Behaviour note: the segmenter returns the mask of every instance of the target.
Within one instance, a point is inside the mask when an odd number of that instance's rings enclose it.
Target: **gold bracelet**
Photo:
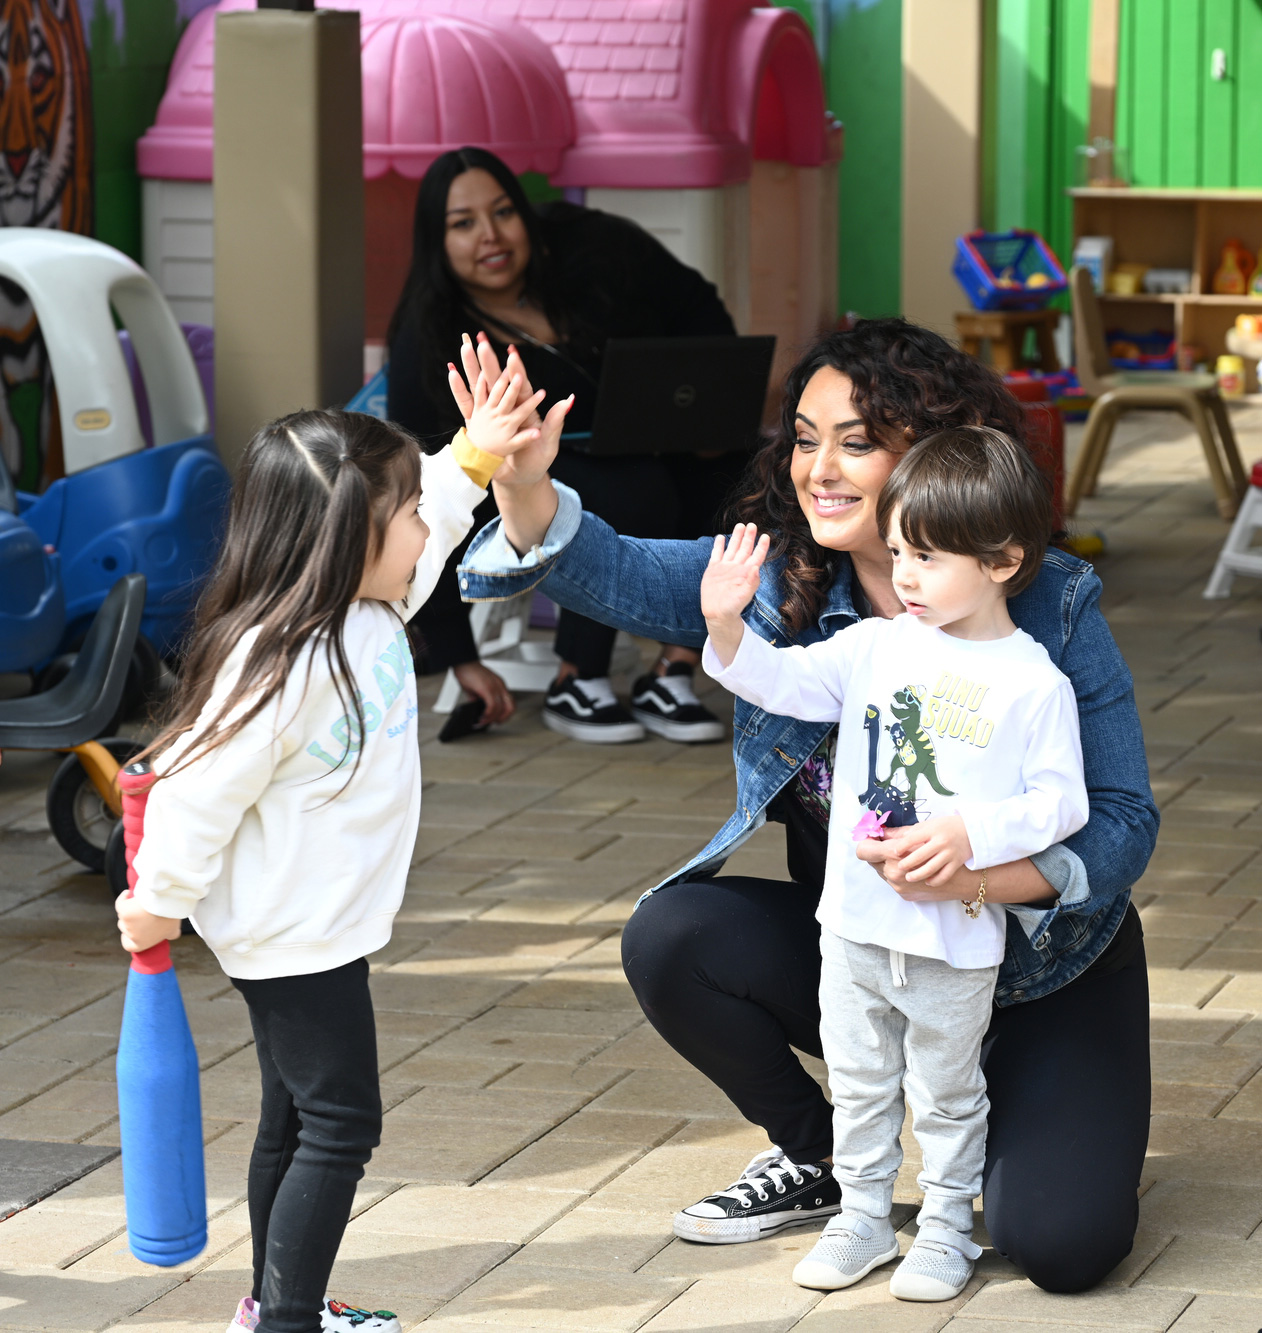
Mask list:
[[[984,868],[981,873],[981,879],[976,900],[963,902],[967,916],[975,921],[980,915],[985,903],[987,887],[987,872]]]

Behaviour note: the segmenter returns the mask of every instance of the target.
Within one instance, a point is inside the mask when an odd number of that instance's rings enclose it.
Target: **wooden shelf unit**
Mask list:
[[[1216,356],[1226,351],[1225,336],[1238,314],[1262,310],[1262,298],[1215,295],[1210,290],[1225,240],[1236,238],[1256,254],[1262,247],[1262,190],[1089,188],[1070,190],[1074,213],[1074,241],[1087,234],[1113,237],[1113,263],[1144,263],[1153,267],[1191,269],[1193,291],[1183,294],[1100,295],[1107,327],[1137,333],[1166,330],[1180,343],[1198,346],[1212,369]],[[1249,391],[1258,391],[1255,368],[1249,365]]]

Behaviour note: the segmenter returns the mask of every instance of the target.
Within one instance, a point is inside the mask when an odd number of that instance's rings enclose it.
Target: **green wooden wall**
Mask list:
[[[1090,0],[984,0],[982,218],[987,229],[1030,228],[1043,235],[1065,265],[1072,248],[1072,206],[1064,190],[1074,183],[1075,151],[1086,139],[1089,105],[1089,46]]]
[[[839,174],[839,230],[838,309],[872,317],[901,311],[902,0],[773,0],[777,4],[795,9],[812,28],[821,57],[829,108],[845,125],[845,151]]]
[[[95,236],[140,261],[141,255],[141,191],[135,163],[135,143],[152,124],[165,87],[169,66],[185,23],[176,0],[123,0],[113,7],[96,0],[86,25],[91,68],[95,135]],[[184,4],[185,14],[207,2]]]
[[[1122,0],[1118,77],[1117,139],[1130,149],[1132,184],[1153,187],[1262,187],[1262,9],[1257,0]],[[1217,47],[1226,53],[1226,79],[1211,78],[1211,54]]]

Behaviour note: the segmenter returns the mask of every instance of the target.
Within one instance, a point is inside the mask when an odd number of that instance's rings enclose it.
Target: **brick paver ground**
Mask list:
[[[452,1333],[497,1329],[901,1333],[1119,1328],[1204,1333],[1262,1327],[1262,856],[1262,584],[1240,580],[1230,601],[1205,602],[1199,595],[1224,532],[1194,442],[1172,417],[1132,418],[1079,522],[1100,527],[1111,548],[1100,564],[1108,616],[1134,671],[1163,827],[1153,864],[1136,888],[1151,960],[1155,1113],[1135,1252],[1097,1292],[1065,1298],[1041,1293],[988,1250],[967,1293],[949,1306],[902,1305],[887,1296],[887,1270],[827,1298],[792,1285],[789,1271],[814,1240],[805,1229],[756,1246],[694,1247],[671,1238],[671,1211],[730,1181],[765,1140],[646,1026],[621,975],[617,934],[638,893],[691,854],[731,811],[734,786],[727,745],[687,749],[661,741],[603,750],[564,742],[539,726],[536,700],[497,735],[440,747],[432,714],[422,713],[425,804],[413,871],[391,945],[372,960],[387,1116],[383,1143],[364,1181],[332,1284],[335,1295]],[[188,938],[176,946],[181,982],[201,1055],[212,1237],[205,1255],[180,1270],[150,1269],[128,1256],[117,1161],[0,1225],[0,1329],[129,1330],[150,1333],[220,1333],[249,1286],[245,1176],[259,1086],[244,1008],[201,944]],[[11,753],[0,773],[0,1138],[110,1143],[117,1139],[113,1061],[125,972],[102,880],[77,873],[50,841],[42,794],[56,757]],[[728,869],[783,876],[780,835],[771,827],[735,856]],[[1245,457],[1262,454],[1262,409],[1237,414]],[[897,1197],[914,1203],[915,1145]]]

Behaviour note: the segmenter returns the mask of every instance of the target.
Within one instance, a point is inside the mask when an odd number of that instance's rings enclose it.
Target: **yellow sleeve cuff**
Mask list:
[[[482,450],[473,444],[463,427],[457,433],[451,443],[452,455],[459,466],[474,483],[484,489],[488,486],[494,474],[503,462],[503,458]]]

